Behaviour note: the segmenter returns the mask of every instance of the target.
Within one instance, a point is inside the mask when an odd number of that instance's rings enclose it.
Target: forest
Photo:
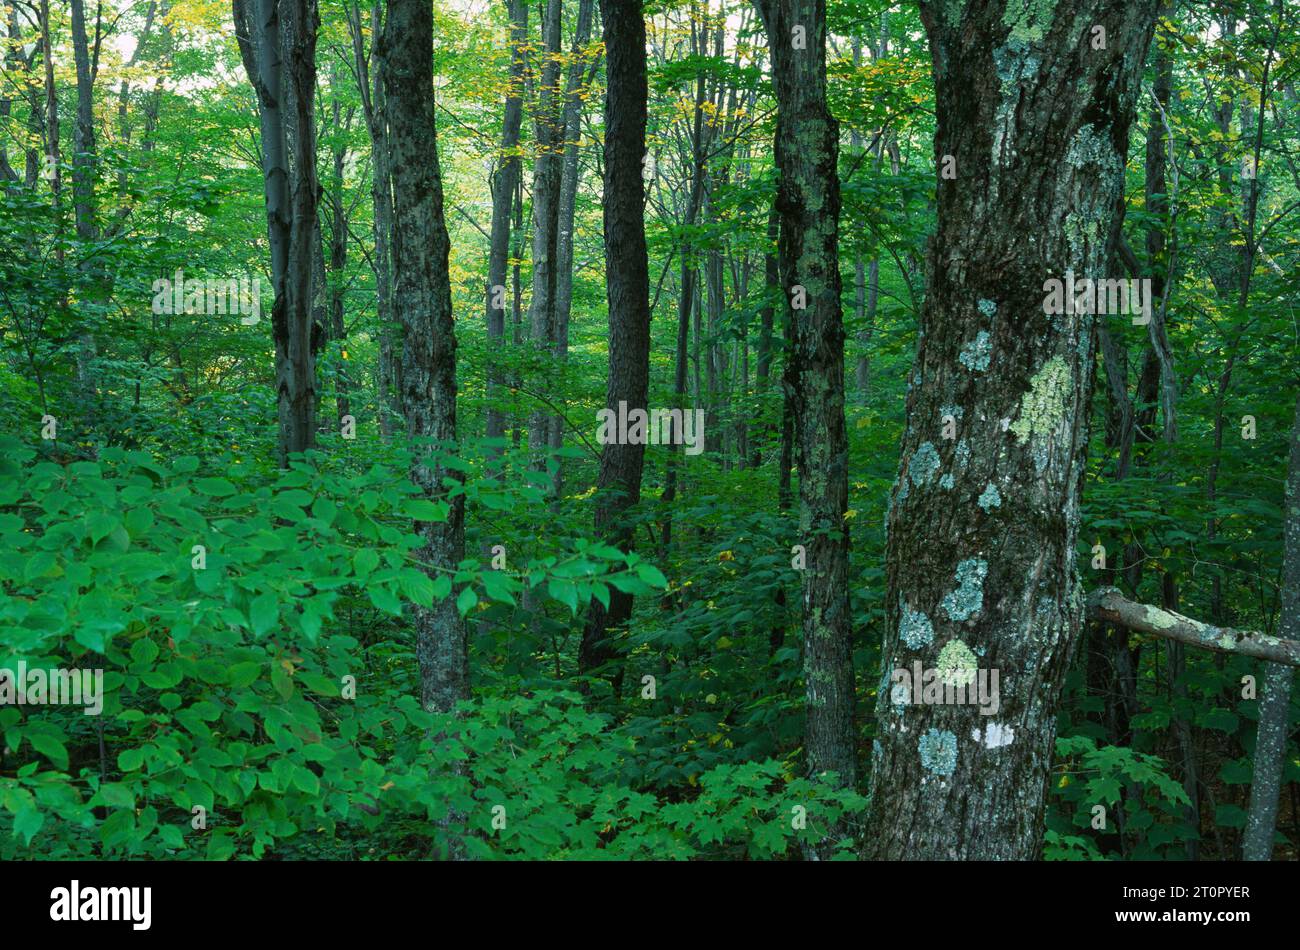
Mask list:
[[[1300,853],[1300,260],[1300,3],[1295,0],[75,0],[0,1],[0,860],[1295,861]]]

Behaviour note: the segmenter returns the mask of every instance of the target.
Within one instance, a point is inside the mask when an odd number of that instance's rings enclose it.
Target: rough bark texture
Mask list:
[[[376,285],[376,319],[379,341],[379,357],[376,369],[377,385],[377,414],[381,436],[386,440],[391,437],[393,417],[400,413],[396,404],[400,390],[400,378],[393,352],[394,324],[391,305],[391,257],[388,240],[392,230],[392,195],[387,150],[387,122],[382,81],[382,61],[378,47],[383,28],[383,12],[381,0],[375,0],[372,7],[370,29],[372,48],[366,49],[359,4],[349,5],[347,12],[359,95],[371,142],[374,251],[372,261]]]
[[[522,123],[525,53],[524,48],[527,41],[528,7],[526,0],[508,0],[511,30],[510,92],[505,101],[500,157],[492,179],[492,209],[487,288],[486,323],[489,343],[488,394],[486,433],[487,438],[503,438],[505,431],[505,412],[495,404],[504,381],[495,363],[494,344],[498,354],[505,341],[505,328],[507,272],[513,199],[520,179],[521,163],[518,148]]]
[[[1282,772],[1287,744],[1291,695],[1297,661],[1290,665],[1266,664],[1254,760],[1255,764],[1247,822],[1242,846],[1244,859],[1266,861],[1272,857]],[[1298,398],[1291,443],[1284,509],[1284,555],[1280,633],[1284,640],[1296,644],[1296,655],[1300,658],[1300,402]]]
[[[416,522],[425,544],[418,554],[431,578],[454,570],[464,555],[464,495],[449,499],[442,479],[457,476],[442,464],[443,453],[453,451],[456,434],[456,345],[448,264],[449,238],[445,222],[433,103],[432,11],[425,0],[390,0],[383,36],[383,75],[389,121],[388,146],[394,198],[393,263],[395,311],[402,324],[402,405],[416,456],[411,475],[429,499],[448,505],[447,519],[440,522]],[[444,712],[469,695],[465,627],[452,597],[445,597],[430,608],[414,607],[422,704],[426,710]]]
[[[96,153],[94,125],[93,93],[99,38],[99,23],[96,23],[95,50],[91,49],[87,33],[84,0],[71,0],[71,29],[74,49],[77,101],[76,122],[74,127],[73,194],[76,233],[82,245],[79,269],[84,286],[79,291],[80,311],[85,323],[79,335],[76,367],[79,407],[89,427],[94,425],[95,382],[93,368],[96,349],[93,314],[101,307],[104,288],[99,268],[90,249],[99,236],[95,195]]]
[[[1134,602],[1126,598],[1118,588],[1106,587],[1092,591],[1087,598],[1087,610],[1090,618],[1118,625],[1130,630],[1159,636],[1177,643],[1224,653],[1233,653],[1265,660],[1274,665],[1300,666],[1300,640],[1275,637],[1257,632],[1217,626],[1187,617],[1172,610]]]
[[[339,344],[335,380],[337,420],[341,431],[344,418],[351,414],[347,360],[347,341],[344,309],[345,271],[347,262],[348,232],[347,208],[344,199],[344,167],[346,147],[343,135],[350,131],[352,111],[347,112],[347,123],[340,123],[340,103],[335,99],[332,104],[332,115],[335,137],[330,194],[330,250],[329,271],[334,276],[329,286],[330,314],[329,333],[331,340]]]
[[[796,542],[806,548],[806,568],[801,574],[806,708],[805,757],[809,774],[835,771],[840,783],[852,786],[857,775],[853,711],[852,626],[848,575],[849,533],[845,517],[848,490],[847,441],[844,411],[844,334],[838,254],[839,184],[837,167],[839,126],[826,101],[826,13],[824,0],[760,0],[757,4],[768,31],[778,109],[776,140],[781,281],[791,324],[791,340],[786,373],[799,481],[799,530]]]
[[[311,289],[317,193],[314,134],[295,136],[294,171],[291,182],[288,125],[311,130],[315,85],[315,44],[319,22],[314,1],[286,0],[284,32],[290,62],[283,62],[280,0],[233,0],[233,13],[242,60],[257,96],[262,145],[264,185],[274,298],[272,315],[279,428],[278,459],[283,467],[291,453],[304,451],[314,444],[316,401]],[[293,101],[292,116],[286,115],[285,103]]]
[[[317,291],[323,289],[324,269],[317,211],[320,194],[317,171],[317,141],[315,127],[316,73],[315,58],[319,21],[316,0],[281,0],[284,53],[284,102],[289,106],[285,124],[290,150],[290,216],[288,269],[286,279],[287,299],[283,375],[278,381],[285,455],[306,450],[315,444],[318,399],[316,374],[317,354],[323,342],[324,301]]]
[[[620,401],[630,408],[647,409],[650,341],[650,316],[648,262],[644,220],[645,197],[642,177],[647,111],[646,35],[640,0],[601,0],[607,67],[604,157],[604,229],[609,330],[609,363],[606,406],[617,412]],[[607,444],[602,449],[597,485],[598,497],[594,520],[595,533],[627,551],[632,543],[632,529],[620,519],[627,508],[639,502],[645,445]],[[579,662],[581,671],[592,672],[616,655],[606,636],[609,629],[626,622],[632,611],[632,595],[611,589],[609,609],[592,600],[580,647]]]
[[[558,107],[560,70],[562,0],[547,0],[542,26],[543,64],[540,75],[535,133],[537,150],[532,191],[534,226],[532,249],[533,273],[530,321],[531,339],[539,354],[548,356],[554,352],[559,197],[562,167],[562,121]],[[531,413],[529,424],[529,445],[534,466],[543,467],[549,443],[550,416],[541,408]],[[548,389],[549,385],[543,380],[539,389]]]
[[[562,114],[562,162],[557,212],[556,265],[553,333],[555,355],[562,365],[567,360],[570,318],[572,306],[574,235],[576,199],[581,173],[578,148],[586,66],[582,54],[590,39],[593,16],[594,0],[580,0],[571,58],[566,81]],[[551,417],[548,424],[548,444],[555,451],[563,446],[564,418],[558,414]],[[552,487],[553,494],[558,498],[563,488],[563,458],[557,458]]]
[[[1009,3],[923,3],[922,13],[932,50],[937,102],[936,171],[946,154],[956,158],[956,180],[938,180],[938,220],[927,257],[927,287],[909,396],[900,471],[891,502],[887,562],[889,623],[883,649],[871,786],[870,851],[878,859],[1032,859],[1041,852],[1043,807],[1062,687],[1085,610],[1074,554],[1094,371],[1096,318],[1084,315],[1044,313],[1044,282],[1072,271],[1081,278],[1105,278],[1118,228],[1128,134],[1156,9],[1156,0]],[[982,717],[976,705],[894,704],[889,674],[916,661],[936,668],[944,663],[999,672],[1000,710]],[[957,439],[941,438],[943,416],[956,417]],[[1093,48],[1097,26],[1105,29],[1105,49]]]

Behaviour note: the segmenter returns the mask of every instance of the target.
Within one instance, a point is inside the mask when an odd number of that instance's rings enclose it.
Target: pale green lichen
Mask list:
[[[963,641],[956,639],[946,644],[940,652],[937,662],[937,670],[942,683],[956,687],[966,686],[974,682],[977,672],[977,661],[975,655]]]
[[[997,311],[997,304],[993,301],[982,298],[977,301],[978,308],[983,315],[987,317],[992,317]]]
[[[908,474],[913,485],[922,486],[929,482],[937,472],[940,467],[941,463],[937,450],[933,444],[927,441],[920,444],[909,463]]]
[[[940,423],[946,416],[950,416],[955,420],[960,421],[963,417],[964,411],[961,406],[953,405],[945,405],[940,407],[939,411]]]
[[[931,728],[919,738],[918,747],[922,767],[933,774],[945,776],[951,775],[955,770],[957,757],[956,738],[952,732]]]
[[[960,468],[964,468],[968,463],[970,459],[970,448],[965,439],[959,440],[955,448],[955,459],[956,465]]]
[[[991,352],[991,339],[988,332],[980,330],[975,339],[963,347],[959,354],[959,361],[970,370],[977,372],[983,372],[987,370],[990,362]]]
[[[932,643],[934,636],[933,625],[923,612],[913,610],[902,602],[901,607],[902,615],[899,626],[899,637],[910,649],[918,649]]]
[[[1050,434],[1065,416],[1073,388],[1073,382],[1068,364],[1059,355],[1051,358],[1030,381],[1030,390],[1022,397],[1018,418],[1008,428],[1022,444],[1034,437]]]
[[[1057,5],[1056,0],[1007,0],[1003,15],[1003,23],[1010,28],[1009,40],[1024,43],[1037,42],[1043,38],[1051,24]]]
[[[1176,618],[1168,612],[1152,606],[1147,605],[1145,609],[1145,618],[1147,622],[1158,629],[1168,629],[1174,627],[1177,622]]]
[[[982,608],[983,593],[982,586],[988,572],[988,562],[982,559],[972,558],[961,561],[956,570],[957,589],[945,596],[939,605],[953,621],[963,621]]]
[[[978,504],[983,510],[987,512],[996,507],[1000,506],[1002,500],[999,492],[996,486],[989,482],[985,489],[978,500]]]
[[[950,473],[945,473],[940,479],[939,484],[942,489],[950,490],[954,487],[955,481],[953,475]]]

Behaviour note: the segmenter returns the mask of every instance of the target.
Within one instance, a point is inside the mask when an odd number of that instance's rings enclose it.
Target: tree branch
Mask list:
[[[1118,625],[1131,630],[1156,635],[1197,647],[1228,653],[1233,653],[1300,668],[1300,641],[1282,639],[1254,632],[1210,625],[1174,612],[1128,600],[1117,587],[1102,587],[1090,593],[1087,600],[1089,618]]]

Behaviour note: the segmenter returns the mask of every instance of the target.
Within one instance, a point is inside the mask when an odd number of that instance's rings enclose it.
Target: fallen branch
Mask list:
[[[1300,668],[1300,642],[1226,627],[1219,627],[1192,619],[1175,612],[1128,600],[1117,587],[1103,587],[1091,592],[1087,599],[1088,616],[1092,619],[1122,626],[1128,629],[1171,639],[1193,646],[1228,653],[1234,653]]]

